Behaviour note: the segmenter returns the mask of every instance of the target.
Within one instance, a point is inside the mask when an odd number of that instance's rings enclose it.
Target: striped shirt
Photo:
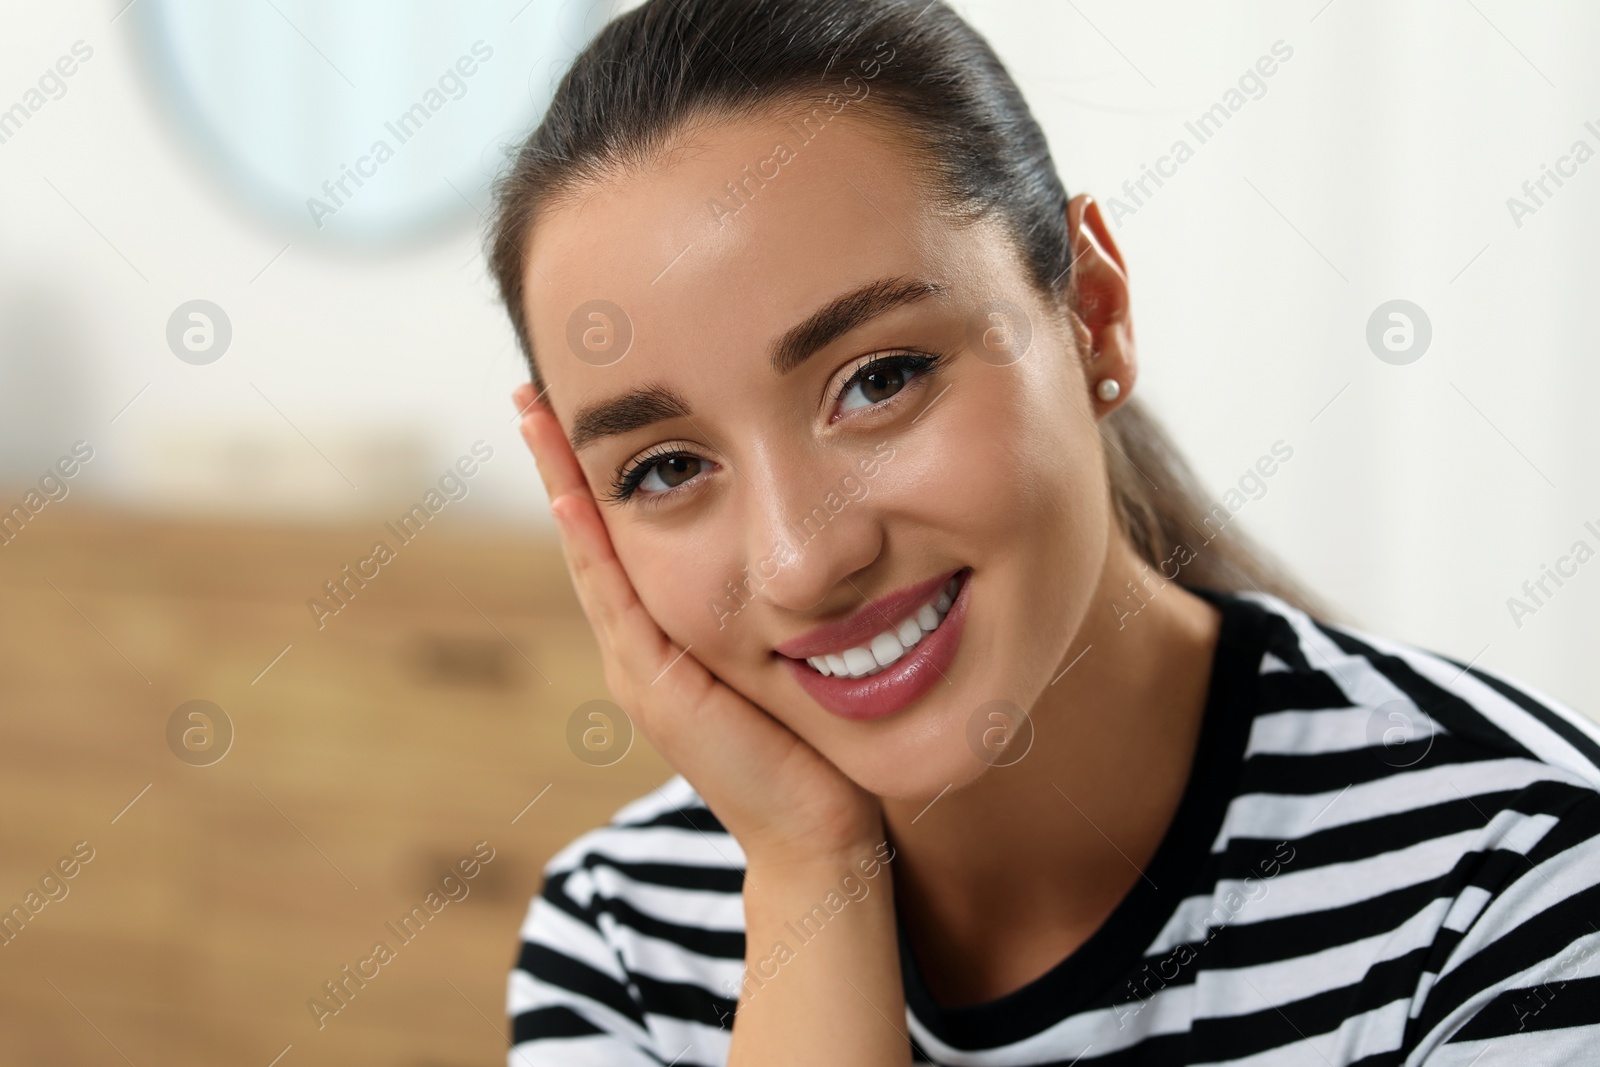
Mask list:
[[[1194,587],[1223,613],[1194,767],[1175,818],[1140,880],[1091,937],[1046,974],[996,1001],[953,1008],[940,1006],[926,988],[902,927],[899,946],[914,1061],[980,1067],[1213,1064],[1326,1067],[1600,1064],[1600,727],[1524,684],[1419,648],[1317,620],[1268,594],[1224,594]],[[521,950],[508,987],[512,1065],[724,1065],[744,966],[743,853],[681,776],[633,803],[553,857],[521,931]]]

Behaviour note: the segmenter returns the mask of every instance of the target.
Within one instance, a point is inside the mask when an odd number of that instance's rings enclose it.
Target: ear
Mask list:
[[[1084,364],[1091,404],[1097,418],[1109,413],[1130,397],[1137,375],[1137,353],[1132,320],[1128,280],[1122,257],[1095,201],[1087,194],[1080,194],[1067,204],[1067,222],[1073,263],[1069,274],[1068,305],[1078,321],[1080,341],[1084,344]],[[1120,394],[1112,401],[1102,400],[1096,388],[1107,378],[1117,381]]]

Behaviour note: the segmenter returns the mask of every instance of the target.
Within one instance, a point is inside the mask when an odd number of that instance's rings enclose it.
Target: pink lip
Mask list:
[[[866,644],[877,634],[894,627],[901,621],[935,598],[940,588],[960,571],[956,570],[896,591],[865,605],[846,618],[832,623],[825,624],[776,646],[775,650],[781,655],[800,660],[831,653],[839,653],[846,649]]]
[[[823,675],[785,651],[783,661],[802,688],[825,709],[846,719],[860,721],[884,717],[906,708],[944,680],[958,649],[963,632],[971,582],[967,575],[941,625],[898,661],[877,674],[858,679]],[[895,601],[894,606],[907,614],[935,592],[951,575],[884,598],[879,604]],[[847,639],[858,645],[885,628],[882,616],[875,616],[877,622],[863,635],[853,635]],[[824,627],[805,635],[806,645],[799,638],[784,647],[821,648],[812,636],[824,631],[835,632]],[[828,644],[828,652],[854,645]],[[917,592],[908,603],[899,599],[908,592]],[[856,616],[833,626],[837,627],[854,623]],[[887,611],[883,614],[890,618],[904,618]]]

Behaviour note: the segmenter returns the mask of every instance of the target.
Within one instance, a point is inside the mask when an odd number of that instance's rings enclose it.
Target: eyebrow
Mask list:
[[[902,306],[945,292],[945,286],[923,279],[894,278],[875,281],[834,299],[788,331],[773,345],[770,357],[771,365],[777,374],[786,375],[800,366],[812,355],[834,341],[876,317]]]
[[[776,374],[785,375],[796,369],[816,352],[869,321],[892,310],[947,291],[945,286],[934,281],[901,277],[877,280],[837,297],[786,332],[771,346],[770,363]],[[574,418],[569,443],[575,452],[606,437],[626,434],[665,420],[692,417],[692,407],[681,393],[660,385],[652,384],[580,409]]]
[[[651,385],[581,409],[574,418],[570,439],[571,448],[577,451],[605,437],[624,434],[673,418],[688,418],[691,414],[691,406],[681,394],[659,385]]]

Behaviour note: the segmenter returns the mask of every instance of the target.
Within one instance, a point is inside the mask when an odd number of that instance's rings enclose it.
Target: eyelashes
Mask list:
[[[869,400],[867,407],[874,407],[890,403],[917,379],[930,373],[943,361],[943,357],[925,353],[904,352],[871,358],[857,367],[841,388],[835,400],[836,407],[842,404],[858,386],[865,386],[874,378],[884,378],[895,372],[906,377],[890,395],[876,401]]]
[[[612,503],[643,502],[654,503],[693,481],[711,462],[677,442],[667,442],[648,449],[618,471],[606,499]],[[890,406],[908,389],[945,363],[945,356],[917,352],[899,352],[866,359],[849,375],[832,401],[836,410],[859,388],[866,403],[846,410],[863,411]],[[880,392],[890,388],[894,390],[876,401],[866,394],[868,389]],[[649,487],[646,483],[653,480],[660,482],[661,488]],[[669,479],[679,477],[681,481],[669,485]]]
[[[671,442],[651,447],[618,473],[606,498],[613,503],[623,503],[634,497],[646,479],[658,475],[660,468],[672,462],[683,466],[704,465],[707,461]],[[651,496],[670,491],[677,486],[669,486],[662,490],[651,489],[646,495]]]

